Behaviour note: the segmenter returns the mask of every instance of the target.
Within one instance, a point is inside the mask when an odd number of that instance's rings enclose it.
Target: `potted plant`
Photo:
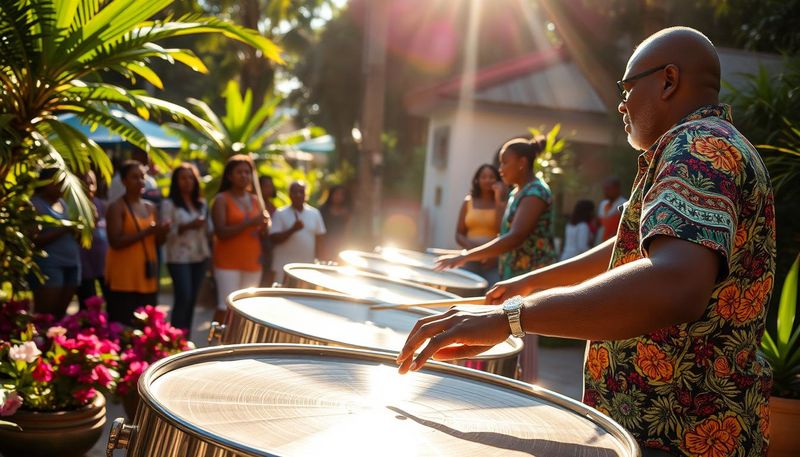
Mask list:
[[[132,419],[138,406],[139,398],[137,383],[142,373],[153,363],[170,355],[187,350],[194,349],[194,344],[186,338],[184,331],[174,327],[166,321],[166,314],[155,307],[149,306],[138,308],[135,313],[135,326],[124,330],[120,337],[121,352],[119,365],[120,379],[118,383],[116,392],[117,396],[122,402],[127,416]]]
[[[800,455],[800,435],[797,431],[800,421],[800,326],[795,326],[798,284],[798,270],[800,266],[800,256],[798,256],[789,271],[782,288],[777,314],[777,323],[775,335],[765,332],[761,344],[761,352],[771,365],[773,374],[772,394],[770,400],[770,442],[768,454],[771,457],[786,457]]]
[[[50,315],[32,315],[27,312],[29,303],[10,301],[0,304],[0,397],[4,401],[0,406],[0,413],[6,421],[16,424],[17,428],[3,427],[0,431],[0,452],[7,457],[19,456],[82,456],[91,448],[100,436],[105,422],[105,396],[114,390],[118,376],[116,369],[119,349],[114,333],[115,327],[107,325],[104,314],[97,305],[54,324]]]

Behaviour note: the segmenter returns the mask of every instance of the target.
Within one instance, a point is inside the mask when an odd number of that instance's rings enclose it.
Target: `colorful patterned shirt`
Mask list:
[[[767,401],[771,385],[771,370],[757,352],[765,326],[766,307],[772,290],[775,261],[775,228],[773,198],[768,173],[756,149],[731,125],[730,108],[725,105],[705,106],[679,122],[638,158],[639,167],[629,203],[624,209],[611,262],[611,268],[645,257],[648,244],[655,236],[670,236],[700,244],[720,254],[722,270],[701,318],[624,341],[591,341],[586,361],[584,402],[606,413],[635,435],[641,446],[661,449],[680,455],[703,456],[760,456],[766,454],[768,417]]]
[[[539,217],[535,228],[528,236],[522,245],[499,256],[499,266],[501,279],[508,279],[554,263],[557,257],[553,241],[553,219],[554,219],[551,190],[545,182],[535,176],[532,181],[521,188],[511,192],[501,224],[500,236],[504,235],[509,232],[519,205],[524,197],[537,197],[546,203],[547,207]]]

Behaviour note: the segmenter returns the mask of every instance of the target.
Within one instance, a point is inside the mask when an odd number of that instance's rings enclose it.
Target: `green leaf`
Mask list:
[[[777,321],[777,342],[779,347],[787,347],[794,324],[797,301],[798,275],[798,270],[800,267],[800,255],[795,260],[786,277],[782,290],[778,308]]]
[[[163,83],[155,71],[143,64],[137,63],[124,63],[120,65],[126,69],[138,75],[159,89],[164,89]]]
[[[17,431],[22,431],[21,427],[15,423],[7,421],[1,420],[0,421],[0,428],[11,428],[19,430]]]
[[[78,6],[81,0],[60,0],[55,2],[56,8],[56,20],[55,27],[58,29],[66,29],[71,25],[78,10]]]

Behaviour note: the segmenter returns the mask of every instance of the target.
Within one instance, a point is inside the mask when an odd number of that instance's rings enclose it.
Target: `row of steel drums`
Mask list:
[[[241,290],[230,295],[224,324],[214,323],[209,337],[223,345],[187,352],[157,362],[141,376],[138,388],[142,400],[131,425],[117,418],[109,438],[108,455],[118,448],[127,448],[127,456],[189,456],[218,457],[344,455],[396,455],[405,457],[439,455],[639,456],[638,446],[626,430],[593,409],[555,393],[514,380],[522,341],[513,337],[475,358],[455,364],[431,362],[418,372],[400,376],[393,361],[417,319],[436,311],[420,307],[387,310],[386,304],[411,304],[479,294],[487,287],[483,278],[463,270],[433,271],[434,254],[395,249],[378,249],[374,252],[344,251],[339,255],[343,265],[287,264],[283,288]]]

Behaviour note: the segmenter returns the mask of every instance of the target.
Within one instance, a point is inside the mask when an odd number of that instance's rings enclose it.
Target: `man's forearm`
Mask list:
[[[581,254],[564,261],[527,273],[524,277],[530,287],[530,293],[554,287],[559,287],[573,285],[594,277],[607,271],[610,263],[615,237]]]
[[[547,335],[586,339],[624,339],[644,334],[663,327],[691,321],[700,317],[708,302],[715,280],[716,271],[713,267],[689,268],[681,262],[670,260],[665,261],[644,258],[619,267],[576,285],[550,289],[528,296],[522,318],[522,323],[526,331]]]

